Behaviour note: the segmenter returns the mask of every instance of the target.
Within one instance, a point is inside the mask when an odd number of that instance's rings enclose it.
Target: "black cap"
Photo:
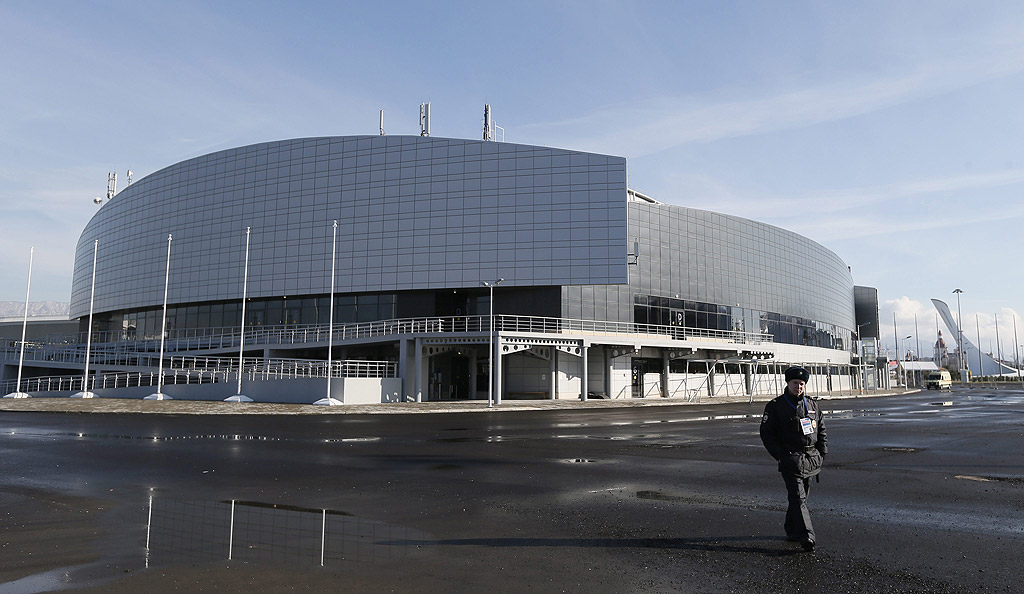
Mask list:
[[[801,367],[790,367],[785,372],[785,378],[787,382],[794,380],[800,380],[806,383],[809,379],[809,372],[805,369]]]

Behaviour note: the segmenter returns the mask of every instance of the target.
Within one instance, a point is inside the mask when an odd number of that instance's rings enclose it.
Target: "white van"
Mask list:
[[[945,390],[951,390],[952,382],[950,373],[947,370],[944,369],[940,370],[927,372],[924,379],[925,387],[928,389]]]

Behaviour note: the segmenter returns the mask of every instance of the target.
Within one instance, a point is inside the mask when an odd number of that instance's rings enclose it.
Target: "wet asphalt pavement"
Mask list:
[[[1020,592],[1024,581],[1024,392],[975,390],[823,401],[831,448],[820,483],[811,485],[810,504],[820,547],[811,555],[783,539],[784,485],[756,433],[764,403],[414,415],[217,416],[0,412],[1,593],[71,590],[96,592],[259,591],[672,593],[677,592]]]

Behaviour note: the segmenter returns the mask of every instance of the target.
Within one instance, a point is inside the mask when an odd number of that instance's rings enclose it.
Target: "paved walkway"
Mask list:
[[[0,399],[0,412],[36,412],[142,414],[254,414],[277,415],[368,414],[397,414],[512,411],[566,409],[602,409],[653,406],[703,405],[749,402],[749,396],[728,396],[722,397],[702,398],[699,402],[680,398],[592,399],[585,402],[574,399],[546,400],[505,400],[495,407],[488,407],[486,401],[440,401],[417,403],[361,404],[332,406],[268,403],[229,403],[216,401],[170,400],[159,401],[136,399],[97,398],[92,399],[52,398]],[[855,392],[833,392],[831,398],[873,397],[912,393],[920,390],[896,391],[874,391],[860,395]],[[774,396],[756,395],[754,401],[766,401]]]

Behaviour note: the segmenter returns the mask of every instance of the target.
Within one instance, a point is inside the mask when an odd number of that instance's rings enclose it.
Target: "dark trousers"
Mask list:
[[[807,507],[807,497],[809,492],[811,479],[797,477],[789,473],[781,473],[786,485],[788,497],[788,507],[784,526],[787,536],[802,540],[814,541],[815,537],[809,511]]]

